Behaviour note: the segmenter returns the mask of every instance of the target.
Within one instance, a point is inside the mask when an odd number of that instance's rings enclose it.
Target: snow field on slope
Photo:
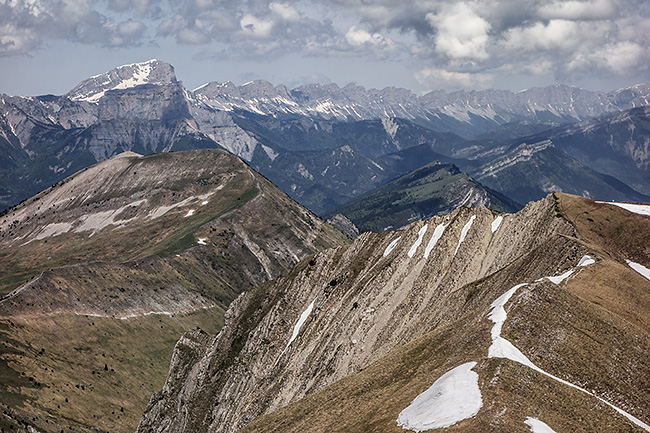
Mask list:
[[[573,273],[573,269],[571,269],[562,274],[558,276],[552,276],[546,277],[548,280],[558,285],[567,278]]]
[[[552,429],[548,425],[536,418],[529,417],[523,422],[528,425],[533,433],[557,433]]]
[[[314,306],[315,300],[313,300],[304,311],[303,311],[293,329],[290,339],[285,348],[278,357],[274,365],[276,365],[282,356],[286,351],[298,335],[302,326],[312,312]]]
[[[558,285],[567,278],[572,275],[576,268],[569,270],[562,274],[558,276],[553,276],[545,277],[550,281]],[[576,266],[577,267],[582,267],[590,265],[595,263],[595,259],[594,259],[587,255],[584,255]]]
[[[650,205],[634,204],[614,202],[597,201],[597,203],[603,203],[612,205],[617,206],[624,209],[637,214],[643,215],[650,216]]]
[[[460,246],[464,240],[472,225],[476,217],[475,215],[472,215],[470,219],[464,226],[461,231],[461,236],[460,236],[458,244],[454,253],[454,257],[457,252]]]
[[[482,398],[478,382],[478,374],[471,370],[477,362],[468,362],[452,369],[444,374],[434,382],[432,386],[414,399],[398,416],[397,425],[403,428],[419,432],[433,429],[449,427],[463,420],[475,416],[483,405]]]
[[[418,233],[418,237],[414,244],[412,245],[407,254],[409,258],[412,258],[415,253],[416,252],[418,247],[421,245],[423,237],[427,230],[429,224],[425,224],[419,231]]]
[[[491,232],[494,233],[497,231],[501,224],[503,220],[503,216],[500,215],[495,218],[495,219],[491,224]]]
[[[441,223],[436,227],[432,236],[428,243],[424,253],[425,260],[426,258],[427,260],[431,252],[444,233],[445,229],[446,229],[447,225]]]

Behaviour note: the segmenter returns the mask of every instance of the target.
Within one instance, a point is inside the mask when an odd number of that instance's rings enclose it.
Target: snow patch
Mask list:
[[[394,139],[398,129],[399,129],[399,125],[391,118],[382,118],[382,124],[387,134],[393,139]]]
[[[97,103],[105,94],[107,90],[132,88],[149,82],[149,77],[153,69],[152,64],[157,60],[153,59],[146,62],[120,66],[116,70],[122,70],[126,68],[133,68],[132,75],[128,78],[120,80],[113,84],[108,73],[101,74],[94,76],[89,79],[94,81],[95,87],[108,86],[100,90],[91,89],[89,93],[74,96],[70,99],[77,101],[84,101],[92,103]]]
[[[582,257],[577,266],[577,267],[581,267],[590,265],[595,263],[595,259],[592,258],[588,255],[586,255]]]
[[[190,209],[185,216],[186,217],[192,216],[195,212],[195,210],[194,209]]]
[[[208,204],[210,202],[206,200],[201,202],[201,206],[204,206]]]
[[[200,238],[197,240],[197,244],[202,245],[207,245],[206,240],[207,242],[207,238]]]
[[[569,270],[558,276],[548,277],[544,277],[555,284],[559,284],[571,275],[572,275],[576,268]],[[588,255],[584,255],[576,266],[577,267],[582,267],[590,265],[595,263],[595,259],[592,258]]]
[[[634,204],[615,202],[611,202],[597,201],[597,203],[604,203],[617,206],[626,210],[630,212],[642,215],[650,216],[650,205]]]
[[[383,257],[386,257],[393,251],[401,237],[398,237],[389,244],[385,250],[383,254]]]
[[[473,215],[472,216],[462,229],[458,244],[455,250],[454,255],[456,254],[460,246],[464,240],[472,225],[476,217],[477,216]]]
[[[647,279],[650,280],[650,269],[649,269],[642,265],[637,263],[626,260],[626,263],[634,270],[643,276]]]
[[[425,260],[426,258],[427,260],[431,252],[439,240],[442,236],[447,225],[441,223],[436,227],[432,236],[428,243],[424,253]]]
[[[503,220],[503,216],[499,215],[501,216],[497,216],[493,222],[491,224],[491,232],[494,233],[497,231],[501,224]]]
[[[292,335],[290,339],[285,348],[278,357],[274,365],[275,366],[294,340],[298,335],[302,326],[312,312],[314,306],[315,300],[309,304],[309,305],[302,313],[298,320],[293,329]]]
[[[396,424],[404,429],[412,430],[418,432],[440,428],[445,428],[476,415],[482,406],[482,398],[478,382],[478,374],[471,370],[477,362],[468,362],[452,369],[436,380],[431,387],[415,398],[407,408],[400,412]]]
[[[558,276],[550,277],[546,277],[548,280],[555,284],[559,284],[571,275],[574,271],[575,270],[571,269],[562,274]]]
[[[536,418],[529,417],[523,422],[530,427],[533,433],[557,433],[552,429],[548,425]]]
[[[297,170],[300,175],[304,178],[306,179],[313,180],[313,176],[306,168],[303,164],[299,163],[297,167]]]
[[[418,233],[418,237],[414,244],[412,245],[407,254],[409,258],[412,258],[416,251],[419,246],[421,245],[423,237],[427,230],[428,226],[426,223],[419,231]]]
[[[267,146],[262,144],[262,148],[269,158],[273,161],[279,156],[279,153],[277,152],[273,149]]]

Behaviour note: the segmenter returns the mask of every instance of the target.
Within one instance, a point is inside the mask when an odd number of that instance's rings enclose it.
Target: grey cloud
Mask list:
[[[36,49],[41,45],[44,38],[62,39],[89,44],[97,44],[105,46],[123,46],[132,45],[140,42],[146,28],[143,22],[135,20],[129,20],[117,22],[96,10],[96,2],[92,0],[36,0],[26,1],[0,0],[0,40],[3,46],[2,52],[14,54],[26,54]]]
[[[632,75],[637,71],[646,71],[650,65],[649,46],[650,3],[645,0],[331,0],[326,2],[309,0],[0,0],[0,54],[13,55],[32,52],[46,37],[107,46],[124,46],[142,43],[148,36],[148,27],[159,38],[171,38],[179,44],[201,46],[203,52],[218,52],[222,58],[244,57],[267,58],[289,53],[307,56],[351,56],[407,62],[423,82],[440,80],[462,84],[473,82],[485,85],[491,77],[516,71],[567,78],[584,74]]]
[[[37,47],[39,43],[38,36],[28,29],[21,29],[9,24],[0,25],[0,56],[5,56],[28,53]]]

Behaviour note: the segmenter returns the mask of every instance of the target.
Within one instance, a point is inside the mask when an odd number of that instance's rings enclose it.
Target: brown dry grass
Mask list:
[[[555,193],[558,214],[574,225],[581,239],[601,253],[618,261],[630,260],[650,267],[650,217],[632,213],[616,206],[605,203],[597,203],[586,198],[565,194]]]
[[[32,381],[13,387],[0,387],[0,399],[30,413],[28,421],[33,425],[32,416],[50,420],[66,430],[81,431],[94,427],[113,432],[133,432],[152,394],[162,388],[167,374],[173,347],[184,332],[199,325],[214,335],[223,324],[223,310],[216,308],[185,315],[166,316],[154,315],[124,320],[107,318],[59,315],[52,317],[33,317],[26,321],[16,318],[0,320],[0,338],[3,344],[2,359],[6,360],[15,377],[32,378],[40,385],[34,386]]]
[[[295,433],[311,432],[318,433],[405,432],[396,423],[399,412],[445,372],[465,362],[476,361],[483,401],[483,407],[475,417],[460,422],[444,431],[469,433],[480,432],[530,432],[530,428],[524,423],[527,417],[537,417],[557,431],[592,432],[642,432],[610,407],[594,398],[521,365],[505,359],[486,359],[490,339],[489,332],[492,324],[486,318],[487,309],[477,309],[450,325],[426,335],[392,352],[372,365],[288,406],[260,418],[240,431],[244,433]]]

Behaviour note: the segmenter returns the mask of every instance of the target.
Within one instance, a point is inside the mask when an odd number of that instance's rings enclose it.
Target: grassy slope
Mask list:
[[[169,361],[174,345],[186,330],[199,326],[210,333],[215,334],[223,323],[223,309],[215,308],[172,317],[161,315],[153,315],[123,320],[108,318],[60,315],[23,320],[19,318],[0,319],[0,336],[3,354],[0,374],[4,378],[0,387],[3,403],[25,410],[40,420],[49,420],[46,431],[57,431],[56,425],[67,431],[82,431],[94,426],[106,431],[134,431],[151,394],[162,387],[169,367]]]
[[[254,242],[263,246],[265,241],[299,255],[344,242],[343,236],[301,208],[260,176],[256,176],[239,160],[219,150],[189,153],[159,154],[134,159],[125,172],[128,178],[118,180],[121,195],[113,198],[130,197],[138,193],[135,172],[147,172],[147,166],[166,165],[170,168],[191,162],[207,167],[204,173],[217,173],[217,177],[195,176],[192,170],[184,169],[180,180],[166,176],[162,188],[147,196],[150,203],[164,205],[171,194],[183,197],[195,196],[226,181],[225,187],[210,197],[206,206],[198,200],[173,209],[153,220],[141,219],[135,225],[89,233],[68,233],[0,250],[0,293],[5,293],[45,270],[45,291],[33,291],[0,320],[0,331],[3,344],[0,349],[0,401],[14,418],[47,431],[100,429],[121,432],[134,431],[146,404],[154,391],[160,390],[167,375],[173,347],[184,332],[199,326],[213,335],[222,327],[224,309],[239,292],[266,278],[258,267],[257,259],[235,234],[233,223]],[[174,297],[174,287],[196,292],[216,303],[216,307],[183,315],[153,315],[124,320],[111,318],[124,300],[159,296],[161,292]],[[104,298],[106,317],[88,317],[66,314],[69,304],[92,302]],[[286,253],[270,257],[272,272],[280,273],[292,265]],[[99,210],[108,197],[100,193],[95,199]],[[208,245],[196,247],[199,236],[209,238]],[[127,209],[123,218],[131,218],[138,210]],[[41,204],[41,196],[22,205]],[[189,209],[195,209],[193,216],[185,217]],[[18,421],[7,421],[11,425],[18,429]],[[71,264],[80,264],[71,268],[56,268]]]
[[[252,178],[248,176],[240,175],[218,194],[214,195],[206,206],[188,205],[172,209],[160,217],[117,229],[101,231],[90,237],[88,232],[77,233],[71,232],[21,245],[0,249],[0,263],[4,263],[0,269],[0,295],[7,293],[44,270],[56,267],[95,260],[104,260],[124,262],[153,254],[165,256],[177,253],[195,244],[195,239],[190,235],[203,225],[251,200],[259,191]],[[169,154],[147,156],[141,163],[149,162],[155,158],[168,158]],[[191,218],[183,218],[189,209],[197,209]],[[173,189],[178,190],[184,189],[184,185],[176,184]],[[224,165],[224,170],[237,168]],[[11,218],[11,211],[4,217]]]

